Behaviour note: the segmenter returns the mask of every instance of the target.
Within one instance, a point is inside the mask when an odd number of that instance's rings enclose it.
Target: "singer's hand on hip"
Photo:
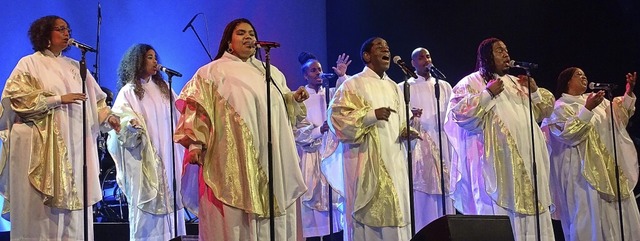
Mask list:
[[[602,90],[601,90],[596,93],[590,93],[587,98],[585,104],[585,108],[589,110],[590,111],[592,110],[600,104],[604,99],[605,92]]]
[[[627,73],[626,76],[626,83],[627,81],[626,89],[626,93],[628,96],[632,96],[634,88],[636,83],[637,77],[637,73],[635,72],[631,73]]]
[[[308,99],[309,97],[309,95],[305,88],[302,86],[298,88],[294,94],[294,99],[299,103],[300,103]]]
[[[203,165],[203,163],[201,159],[202,151],[201,149],[192,149],[194,150],[190,150],[187,155],[187,159],[190,164],[193,164],[201,166]]]
[[[351,61],[350,59],[349,61],[349,55],[347,55],[344,53],[342,53],[342,54],[338,56],[338,58],[336,62],[336,67],[332,67],[332,70],[333,68],[335,74],[339,77],[341,77],[345,75],[349,65],[350,65]]]
[[[61,103],[64,104],[77,104],[82,102],[80,101],[84,101],[88,98],[86,98],[86,94],[80,93],[70,93],[61,96]]]
[[[108,123],[110,127],[116,131],[118,133],[119,133],[121,128],[120,123],[120,119],[119,117],[114,115],[110,115],[107,120]]]
[[[389,117],[393,111],[394,114],[396,111],[388,107],[383,107],[375,110],[375,114],[377,119],[379,120],[383,120],[388,121]]]
[[[486,88],[494,97],[501,93],[504,89],[504,85],[501,79],[493,79],[488,82]]]
[[[527,87],[529,83],[530,85],[531,93],[533,93],[537,91],[538,89],[538,87],[536,83],[534,78],[526,75],[520,75],[519,74],[518,79],[519,84],[525,87]],[[530,83],[529,81],[530,79]]]

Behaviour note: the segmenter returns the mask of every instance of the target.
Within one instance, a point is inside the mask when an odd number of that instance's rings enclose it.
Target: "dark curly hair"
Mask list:
[[[144,90],[140,81],[139,80],[146,70],[145,65],[146,53],[150,50],[155,50],[151,45],[145,44],[135,44],[126,51],[120,63],[118,70],[118,81],[117,85],[118,91],[124,86],[129,83],[134,84],[134,92],[138,99],[142,100],[144,96]],[[160,89],[163,97],[170,100],[170,92],[167,84],[163,79],[162,75],[159,70],[157,73],[152,76],[152,80]],[[156,50],[156,56],[158,63],[161,62]]]
[[[60,19],[66,22],[70,29],[69,23],[64,19],[58,16],[54,15],[48,15],[40,18],[34,21],[30,26],[28,32],[28,36],[32,45],[32,49],[35,51],[43,51],[47,49],[50,44],[51,34],[53,30],[56,20]]]
[[[229,47],[229,42],[231,41],[233,32],[236,26],[241,23],[246,23],[250,25],[254,30],[255,35],[255,39],[258,40],[258,33],[254,26],[253,25],[248,19],[243,18],[239,18],[234,20],[227,24],[225,28],[220,42],[219,47],[217,54],[214,59],[215,60],[220,59]]]
[[[304,51],[306,52],[301,52],[298,57],[298,62],[299,60],[300,64],[304,65],[308,60],[313,59],[317,59],[317,57],[312,53],[308,52]]]
[[[478,47],[477,52],[476,70],[480,71],[481,74],[486,82],[493,78],[492,74],[496,72],[496,69],[493,52],[493,44],[502,40],[495,38],[489,38],[482,41]]]
[[[565,69],[564,69],[559,75],[557,79],[557,86],[554,94],[555,94],[556,98],[560,98],[561,97],[563,93],[567,93],[568,89],[568,84],[574,74],[578,69],[577,67],[570,67]]]

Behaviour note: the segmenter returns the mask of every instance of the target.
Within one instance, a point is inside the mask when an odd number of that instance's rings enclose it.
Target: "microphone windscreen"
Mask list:
[[[401,63],[399,62],[402,61],[400,56],[394,56],[393,58],[393,62],[397,64]]]

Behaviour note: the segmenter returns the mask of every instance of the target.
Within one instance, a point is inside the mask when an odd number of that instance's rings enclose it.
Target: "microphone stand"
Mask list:
[[[327,184],[329,188],[328,193],[329,204],[328,208],[329,214],[329,237],[330,241],[333,241],[333,231],[334,233],[333,226],[333,194],[332,196],[333,189],[330,184],[327,180]],[[323,85],[325,89],[325,101],[326,105],[325,110],[325,114],[324,114],[326,117],[326,111],[328,108],[330,101],[331,95],[330,97],[329,84],[329,80],[325,78],[323,78]],[[328,135],[326,131],[323,135]]]
[[[89,240],[88,233],[88,211],[87,206],[88,202],[87,173],[88,169],[87,164],[86,140],[87,134],[87,127],[86,120],[87,122],[86,100],[82,101],[82,105],[83,135],[83,143],[82,147],[83,161],[83,207],[84,216],[83,214],[84,236],[84,240],[87,241]],[[81,48],[81,59],[79,63],[80,65],[80,74],[82,81],[82,94],[86,96],[86,77],[87,73],[86,62],[86,54],[87,50]]]
[[[408,82],[407,78],[409,74],[405,72],[405,80],[403,86],[405,105],[405,113],[406,131],[407,153],[407,158],[409,186],[410,215],[411,223],[411,235],[414,236],[416,232],[415,231],[414,195],[413,190],[414,190],[413,179],[413,163],[410,133],[410,86]]]
[[[267,106],[267,146],[268,168],[268,173],[269,181],[268,179],[269,201],[269,210],[270,238],[271,241],[275,241],[275,218],[274,214],[275,210],[274,196],[273,169],[273,155],[272,132],[271,94],[271,87],[270,89],[272,78],[271,79],[270,62],[270,46],[263,46],[265,53],[265,75]]]
[[[615,122],[613,110],[613,96],[612,89],[607,89],[607,94],[610,100],[610,109],[611,129],[613,144],[613,153],[615,164],[615,172],[617,192],[618,211],[620,226],[620,230],[621,240],[625,240],[624,237],[624,228],[623,221],[621,193],[620,184],[619,168],[617,154],[616,134],[615,127]]]
[[[441,186],[441,190],[442,194],[441,198],[442,202],[442,216],[447,215],[446,198],[445,190],[444,167],[443,155],[442,136],[441,120],[440,103],[440,89],[439,78],[434,76],[435,81],[434,88],[434,93],[436,101],[436,112],[438,132],[439,155],[440,170]]]
[[[94,76],[98,84],[100,83],[99,70],[99,63],[100,43],[100,37],[101,27],[102,21],[101,8],[100,2],[98,2],[97,24],[96,53],[95,63],[93,67],[95,68]]]
[[[178,218],[177,213],[178,212],[177,205],[177,184],[176,171],[175,148],[175,144],[173,135],[174,131],[174,100],[172,88],[172,80],[173,74],[167,71],[168,81],[168,86],[169,90],[168,91],[169,95],[170,119],[170,126],[171,140],[172,138],[171,145],[171,154],[172,164],[173,178],[172,182],[173,186],[173,202],[174,210],[173,214],[174,218],[174,237],[178,237],[178,226],[177,222]]]
[[[529,116],[531,140],[532,165],[533,178],[534,190],[535,190],[534,195],[534,202],[536,217],[536,237],[538,241],[542,240],[541,239],[540,220],[539,208],[538,204],[539,200],[538,190],[537,169],[536,157],[535,152],[535,143],[534,130],[533,125],[534,127],[533,112],[532,104],[531,87],[531,76],[529,68],[522,68],[526,71],[528,87],[527,85],[528,92],[529,106]]]
[[[190,28],[191,28],[198,40],[208,56],[211,61],[213,61],[213,57],[212,59],[211,55],[201,39],[197,32],[191,23],[187,26]],[[195,16],[194,17],[195,19]]]

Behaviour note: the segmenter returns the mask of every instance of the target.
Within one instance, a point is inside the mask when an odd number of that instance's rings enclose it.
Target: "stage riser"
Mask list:
[[[125,241],[129,240],[129,223],[94,223],[94,241]],[[178,241],[186,241],[197,240],[198,228],[198,223],[187,223],[186,228],[187,236],[180,237],[177,239],[171,239]],[[195,237],[195,239],[192,238]]]

